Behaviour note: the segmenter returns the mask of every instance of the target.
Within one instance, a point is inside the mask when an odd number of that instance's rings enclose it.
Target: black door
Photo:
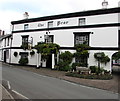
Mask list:
[[[52,68],[52,55],[49,55],[49,56],[46,63],[46,67],[48,68]]]
[[[6,64],[6,51],[4,51],[4,61]]]

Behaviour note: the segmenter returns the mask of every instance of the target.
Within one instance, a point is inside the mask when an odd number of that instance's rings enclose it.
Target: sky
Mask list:
[[[11,24],[10,22],[24,19],[23,14],[25,13],[23,12],[28,12],[29,16],[29,18],[33,18],[47,16],[61,14],[76,12],[89,10],[100,9],[102,8],[102,6],[101,4],[104,0],[0,0],[0,30],[5,30],[7,34],[10,34]],[[107,1],[108,1],[108,8],[111,8],[118,7],[118,3],[120,0],[105,0]]]

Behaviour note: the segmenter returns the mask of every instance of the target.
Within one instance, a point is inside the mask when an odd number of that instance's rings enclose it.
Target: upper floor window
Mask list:
[[[80,18],[79,21],[79,26],[85,25],[86,23],[86,19],[84,18]]]
[[[4,40],[4,47],[6,47],[6,37]]]
[[[75,37],[74,41],[75,39],[74,43],[75,41],[75,45],[78,44],[84,44],[89,45],[89,34],[85,33],[85,34],[80,33],[76,33],[74,39]]]
[[[49,21],[51,22],[48,22],[48,28],[54,27],[53,26],[53,21]]]
[[[28,46],[28,38],[29,36],[28,35],[24,35],[23,37],[22,35],[22,45]]]
[[[29,25],[27,24],[24,25],[24,30],[27,30],[29,27]]]
[[[54,41],[54,35],[45,35],[45,42],[48,43],[53,43]]]

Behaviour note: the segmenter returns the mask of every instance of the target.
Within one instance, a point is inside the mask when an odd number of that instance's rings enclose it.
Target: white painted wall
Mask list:
[[[78,17],[66,18],[54,20],[42,21],[34,22],[19,24],[14,25],[14,27],[13,31],[15,31],[24,30],[24,26],[25,24],[29,24],[29,28],[27,29],[40,29],[47,28],[47,26],[48,22],[53,21],[53,27],[61,27],[74,26],[78,26],[79,22],[79,19],[82,18],[86,18],[86,25],[90,25],[101,24],[118,23],[118,13],[114,13],[112,14],[108,14],[96,15],[88,16]],[[65,24],[63,24],[63,22],[68,22]],[[62,23],[58,25],[59,22],[60,22]],[[38,26],[41,25],[43,26]]]
[[[107,55],[110,59],[110,63],[109,61],[106,65],[104,64],[100,64],[100,67],[105,67],[103,69],[110,71],[111,71],[112,67],[112,55],[116,52],[118,51],[113,51],[99,50],[91,50],[89,51],[90,55],[89,53],[88,64],[88,66],[98,66],[98,61],[96,61],[96,59],[94,57],[94,53],[102,52],[106,53],[104,54]]]

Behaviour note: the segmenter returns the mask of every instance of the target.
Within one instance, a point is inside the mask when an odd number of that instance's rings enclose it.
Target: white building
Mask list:
[[[38,42],[45,42],[45,38],[47,34],[49,37],[49,42],[51,42],[59,44],[61,48],[60,47],[60,52],[65,51],[69,51],[73,53],[75,52],[74,45],[77,44],[81,44],[85,41],[87,41],[87,44],[91,47],[89,50],[88,66],[92,66],[97,65],[97,62],[94,57],[94,53],[99,52],[103,52],[107,55],[108,55],[111,60],[107,65],[102,64],[102,67],[105,67],[103,68],[111,71],[111,67],[112,55],[120,49],[120,7],[115,8],[103,9],[102,9],[85,11],[72,13],[57,15],[41,17],[37,18],[27,19],[17,21],[13,21],[11,22],[12,26],[12,37],[13,39],[11,43],[11,47],[9,48],[5,47],[4,50],[5,51],[9,50],[9,60],[3,60],[7,62],[7,63],[14,64],[19,64],[18,62],[21,56],[23,55],[28,57],[29,61],[28,65],[37,66],[47,67],[46,66],[46,61],[41,61],[40,57],[41,56],[37,54],[35,48],[35,55],[31,57],[30,52],[32,50],[23,50],[21,47],[22,43],[30,41],[32,41],[32,46],[36,46]],[[18,53],[17,57],[14,56],[14,52],[18,52]],[[53,60],[53,56],[49,62]]]

